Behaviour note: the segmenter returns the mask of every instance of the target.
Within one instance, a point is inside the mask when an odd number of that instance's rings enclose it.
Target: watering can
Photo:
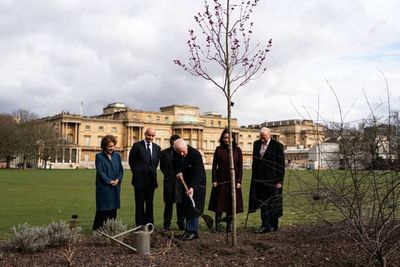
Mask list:
[[[97,232],[128,248],[133,251],[136,252],[141,255],[146,255],[150,254],[150,236],[151,234],[154,230],[154,225],[150,223],[148,223],[148,224],[134,228],[114,236],[111,236],[99,230],[97,230]],[[134,246],[136,246],[136,248],[129,245],[118,239],[117,238],[129,233],[133,231],[134,237]]]

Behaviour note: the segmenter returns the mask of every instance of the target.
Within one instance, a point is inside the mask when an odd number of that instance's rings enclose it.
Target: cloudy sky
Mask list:
[[[62,111],[79,114],[82,101],[84,115],[98,115],[108,103],[121,102],[132,108],[157,112],[160,106],[176,104],[188,104],[200,107],[201,112],[214,111],[226,114],[224,98],[221,92],[203,80],[189,75],[173,64],[174,59],[187,60],[188,54],[186,43],[189,29],[198,30],[192,16],[203,9],[203,0],[155,0],[149,1],[127,0],[0,0],[0,112],[9,112],[23,108],[42,116],[53,115]],[[303,1],[285,0],[275,1],[260,0],[253,13],[254,29],[253,43],[265,42],[272,37],[273,45],[267,59],[267,72],[260,78],[241,88],[234,97],[235,104],[233,114],[241,125],[277,120],[299,118],[317,119],[317,110],[321,121],[339,120],[339,112],[331,86],[340,100],[345,121],[352,121],[367,117],[370,112],[364,92],[371,106],[377,114],[384,115],[387,109],[386,76],[388,84],[392,108],[399,109],[400,91],[400,0],[307,0]]]

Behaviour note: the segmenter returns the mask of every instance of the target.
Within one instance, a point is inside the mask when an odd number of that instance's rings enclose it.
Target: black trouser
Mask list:
[[[135,220],[136,226],[143,225],[150,223],[154,224],[153,209],[153,199],[155,188],[151,187],[144,187],[140,188],[134,187],[135,203],[136,210],[135,211]]]
[[[94,220],[92,229],[95,230],[96,230],[102,226],[108,219],[116,219],[117,213],[117,209],[112,209],[114,210],[106,210],[96,211],[95,218]]]
[[[173,206],[174,202],[165,202],[164,213],[164,228],[169,228],[171,225],[172,216],[173,210]],[[176,202],[177,224],[180,230],[183,230],[185,225],[184,218],[183,210],[182,208],[182,204]]]
[[[261,208],[261,213],[262,227],[264,227],[271,230],[278,230],[278,225],[279,217],[274,214],[277,212],[272,212],[270,208],[266,205],[262,205]]]

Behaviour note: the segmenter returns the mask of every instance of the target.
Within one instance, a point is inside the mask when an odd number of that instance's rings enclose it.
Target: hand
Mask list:
[[[178,172],[176,176],[177,180],[181,181],[179,180],[183,180],[183,175],[180,171],[179,174]]]
[[[118,179],[114,179],[116,180],[113,180],[109,183],[113,186],[114,186],[118,185],[119,181]]]
[[[282,184],[281,183],[277,183],[275,186],[276,189],[278,189],[282,188]]]
[[[236,186],[237,189],[240,189],[241,188],[241,184],[239,183],[237,183]]]
[[[212,185],[213,187],[217,187],[218,183],[217,185],[217,182],[213,182]]]
[[[194,189],[192,188],[191,188],[186,192],[189,197],[192,198],[194,193]]]

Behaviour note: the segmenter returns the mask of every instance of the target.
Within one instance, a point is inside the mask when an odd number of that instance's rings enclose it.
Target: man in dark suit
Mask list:
[[[135,222],[137,226],[149,223],[154,223],[153,214],[153,198],[155,189],[158,187],[157,180],[157,167],[159,162],[160,152],[160,146],[152,142],[155,136],[155,129],[148,127],[145,132],[145,139],[141,141],[134,143],[130,151],[129,158],[129,163],[132,173],[132,185],[134,186],[135,204],[136,209],[135,218]]]
[[[255,141],[253,147],[253,154],[252,173],[249,200],[249,213],[255,212],[259,207],[261,210],[261,216],[262,224],[260,229],[254,232],[260,234],[278,230],[278,221],[282,214],[282,190],[285,168],[284,152],[282,144],[271,138],[270,130],[264,126],[260,132],[260,140]]]
[[[189,190],[182,189],[182,203],[183,211],[186,221],[185,232],[182,239],[189,241],[198,238],[199,218],[202,215],[204,208],[206,189],[206,175],[203,163],[202,157],[199,151],[192,147],[187,145],[183,139],[177,139],[174,143],[174,149],[179,155],[179,157],[174,158],[174,167],[176,171],[178,179],[183,179]]]
[[[160,168],[164,176],[163,185],[163,197],[165,205],[164,208],[164,221],[162,231],[169,231],[170,229],[173,210],[173,205],[176,201],[177,197],[179,202],[182,196],[178,194],[182,192],[181,186],[176,178],[176,174],[174,168],[173,161],[174,157],[179,157],[179,155],[174,151],[173,147],[174,141],[180,138],[179,135],[174,134],[170,138],[170,147],[161,151],[160,156]],[[180,230],[184,230],[184,218],[181,203],[176,202],[177,223]]]

